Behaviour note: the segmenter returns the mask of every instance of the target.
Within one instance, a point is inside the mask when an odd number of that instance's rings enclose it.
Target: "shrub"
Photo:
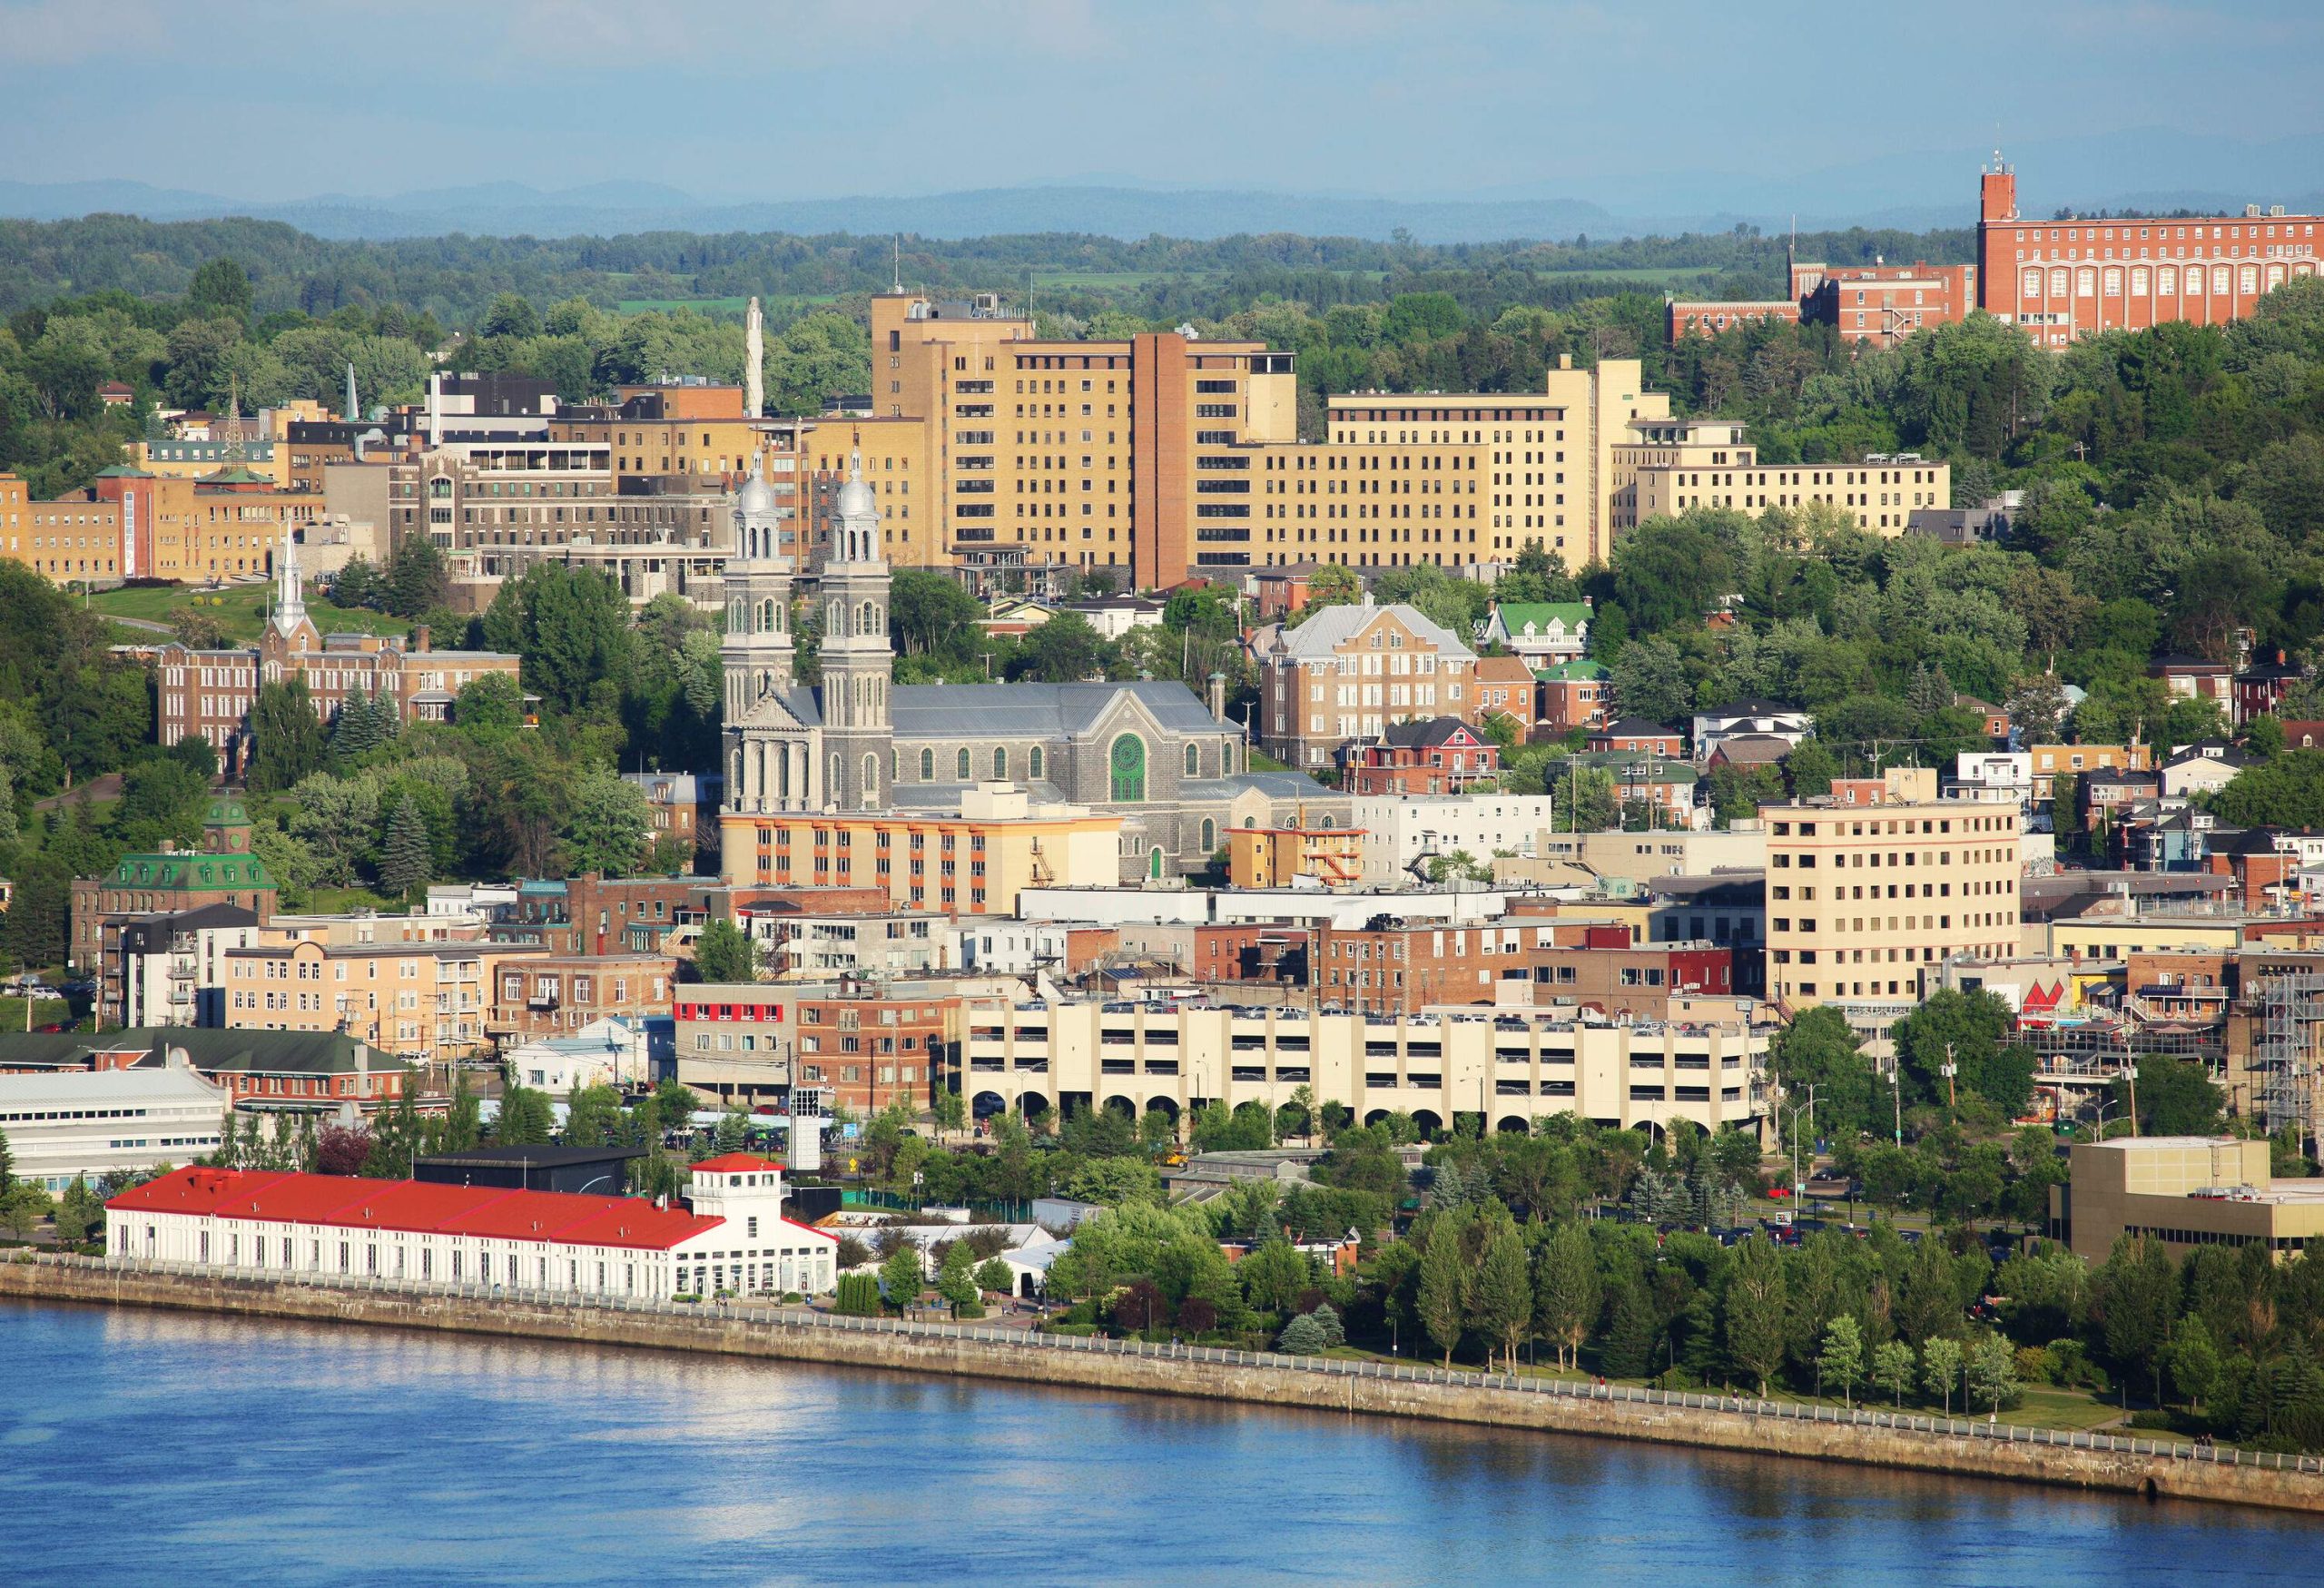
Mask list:
[[[881,1294],[878,1277],[867,1273],[842,1274],[838,1280],[835,1306],[839,1313],[854,1316],[875,1316],[881,1311]]]
[[[1345,1333],[1339,1314],[1329,1303],[1322,1303],[1305,1316],[1316,1324],[1323,1336],[1326,1348],[1341,1346],[1345,1343]]]
[[[1329,1347],[1329,1341],[1325,1331],[1314,1314],[1302,1314],[1293,1318],[1278,1337],[1275,1347],[1278,1352],[1289,1355],[1320,1355]]]

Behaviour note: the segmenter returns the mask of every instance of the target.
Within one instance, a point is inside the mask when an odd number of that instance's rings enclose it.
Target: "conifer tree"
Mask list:
[[[344,765],[379,745],[378,721],[368,695],[359,683],[343,702],[331,728],[329,742],[330,755],[334,762]]]
[[[426,824],[415,800],[407,794],[399,803],[387,825],[379,869],[379,881],[382,892],[401,898],[427,881],[431,870],[430,843]]]

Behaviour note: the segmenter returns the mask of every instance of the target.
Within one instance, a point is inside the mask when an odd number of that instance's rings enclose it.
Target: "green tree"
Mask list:
[[[1488,1203],[1487,1226],[1482,1259],[1475,1273],[1472,1323],[1487,1344],[1489,1368],[1493,1349],[1497,1346],[1507,1370],[1514,1372],[1518,1349],[1529,1331],[1533,1307],[1524,1239],[1499,1203]]]
[[[974,1277],[977,1287],[983,1292],[1008,1295],[1014,1291],[1014,1279],[1012,1271],[1003,1260],[997,1257],[986,1259],[976,1270]]]
[[[1756,1379],[1760,1396],[1766,1396],[1771,1377],[1781,1368],[1787,1349],[1789,1307],[1782,1256],[1767,1238],[1754,1234],[1737,1248],[1725,1294],[1725,1325],[1727,1351],[1737,1366]]]
[[[755,945],[750,936],[728,920],[714,920],[704,926],[695,941],[694,962],[702,981],[717,984],[747,983],[756,979]]]
[[[946,1249],[940,1263],[935,1287],[950,1307],[955,1318],[982,1315],[976,1273],[976,1256],[965,1239],[953,1241]]]
[[[432,863],[428,829],[416,801],[408,794],[400,800],[388,824],[382,843],[379,872],[380,890],[392,898],[406,898],[430,877]]]
[[[1278,1236],[1263,1241],[1236,1266],[1246,1300],[1255,1310],[1287,1313],[1314,1279],[1308,1259],[1287,1240]]]
[[[492,1134],[496,1145],[535,1145],[549,1143],[554,1129],[554,1114],[547,1093],[512,1082],[504,1088],[498,1117]]]
[[[188,311],[196,318],[245,320],[251,311],[253,295],[251,281],[242,264],[231,255],[208,259],[195,271],[187,297]]]
[[[1976,1399],[1984,1401],[1994,1414],[2018,1393],[2014,1354],[2008,1339],[1997,1334],[1986,1334],[1976,1339],[1966,1354],[1965,1363],[1968,1393]]]
[[[252,792],[286,791],[323,767],[329,755],[326,736],[303,675],[286,683],[261,682],[251,712],[252,749],[248,781]]]
[[[489,674],[475,679],[462,687],[453,705],[452,720],[469,738],[498,739],[522,727],[525,713],[524,693],[520,685],[504,674]]]
[[[565,1146],[598,1147],[615,1144],[620,1138],[623,1127],[621,1094],[611,1085],[601,1083],[588,1086],[576,1086],[568,1090],[566,1120],[560,1139]]]
[[[1846,1403],[1852,1406],[1853,1387],[1862,1379],[1865,1366],[1863,1339],[1859,1326],[1854,1317],[1843,1313],[1830,1321],[1816,1357],[1819,1381],[1841,1386]]]
[[[629,874],[650,840],[652,830],[652,809],[644,792],[605,767],[593,767],[581,777],[559,837],[566,864],[572,872],[619,876]]]
[[[396,545],[384,575],[384,605],[388,613],[412,619],[448,604],[450,590],[449,577],[442,555],[428,534],[406,534]]]
[[[2156,1136],[2200,1136],[2215,1134],[2221,1128],[2226,1096],[2223,1089],[2211,1082],[2203,1064],[2155,1053],[2137,1056],[2136,1098],[2141,1131]],[[2111,1111],[2127,1118],[2132,1084],[2123,1079],[2110,1082]]]
[[[1900,1407],[1903,1395],[1914,1386],[1917,1376],[1917,1366],[1913,1347],[1900,1340],[1890,1339],[1876,1346],[1872,1354],[1869,1380],[1876,1387],[1891,1392],[1894,1405]]]
[[[1922,1346],[1922,1382],[1926,1393],[1940,1396],[1946,1416],[1950,1415],[1950,1397],[1961,1386],[1963,1354],[1958,1342],[1949,1336],[1938,1336],[1926,1340]]]
[[[1059,611],[1026,636],[1011,668],[1011,678],[1054,682],[1074,682],[1104,676],[1111,647],[1082,615],[1074,612]]]
[[[2162,1397],[2162,1353],[2174,1314],[2177,1289],[2176,1276],[2160,1241],[2150,1237],[2125,1235],[2118,1238],[2096,1277],[2096,1311],[2102,1323],[2104,1346],[2127,1377],[2134,1369],[2150,1376],[2158,1404]]]
[[[1444,1365],[1449,1369],[1453,1350],[1460,1342],[1469,1313],[1470,1265],[1462,1248],[1469,1219],[1465,1211],[1454,1210],[1436,1216],[1421,1264],[1417,1308],[1423,1327],[1443,1353]]]
[[[5,1130],[0,1130],[0,1194],[4,1194],[15,1184],[13,1151]]]
[[[44,1188],[29,1181],[18,1181],[0,1197],[0,1228],[5,1228],[20,1241],[30,1241],[37,1228],[54,1210],[54,1200]]]
[[[2200,1314],[2191,1314],[2179,1320],[2165,1355],[2171,1383],[2185,1396],[2191,1408],[2200,1412],[2205,1400],[2210,1399],[2222,1378],[2223,1362],[2210,1329]]]
[[[880,1281],[890,1305],[900,1310],[917,1303],[926,1286],[926,1272],[923,1252],[916,1244],[907,1240],[900,1243],[880,1267]]]

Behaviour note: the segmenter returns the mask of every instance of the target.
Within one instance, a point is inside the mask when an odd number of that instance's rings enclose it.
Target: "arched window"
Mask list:
[[[1257,825],[1256,816],[1246,816],[1245,821],[1245,829],[1249,830],[1255,830]]]
[[[1143,802],[1146,791],[1147,753],[1143,739],[1135,734],[1125,734],[1114,741],[1109,758],[1111,800],[1122,803]]]
[[[877,809],[879,803],[879,770],[876,754],[866,754],[863,762],[863,784],[861,798],[863,809]]]
[[[1184,773],[1186,776],[1194,777],[1199,775],[1199,755],[1198,747],[1196,744],[1190,743],[1184,747]]]
[[[956,780],[966,782],[972,777],[970,752],[966,748],[961,748],[956,754]]]
[[[842,762],[841,756],[834,753],[829,759],[829,785],[824,792],[826,800],[836,801],[839,796],[842,781]]]
[[[1043,746],[1035,745],[1029,750],[1029,776],[1036,780],[1041,779],[1045,774],[1045,757]]]
[[[1217,833],[1215,821],[1206,817],[1200,824],[1201,847],[1206,855],[1214,853],[1217,846]]]
[[[920,779],[923,782],[932,782],[934,778],[934,754],[932,748],[924,747],[921,752],[920,762]]]
[[[995,780],[1006,779],[1008,775],[1008,752],[1004,745],[995,748],[992,754],[992,775]]]
[[[1321,830],[1332,830],[1334,826],[1334,818],[1327,814],[1320,818],[1319,824]]]

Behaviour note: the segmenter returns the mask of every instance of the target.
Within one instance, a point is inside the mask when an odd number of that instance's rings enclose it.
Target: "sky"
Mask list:
[[[1691,202],[1730,183],[1972,150],[2072,145],[2090,162],[2086,180],[2132,192],[2173,144],[2211,158],[2221,135],[2258,143],[2324,135],[2324,3],[2315,0],[1943,0],[1924,5],[1760,0],[0,0],[0,179],[38,182],[120,178],[272,202],[325,192],[376,194],[508,180],[552,191],[605,182],[657,182],[710,201],[887,195],[1078,181],[1393,196],[1662,197]]]

